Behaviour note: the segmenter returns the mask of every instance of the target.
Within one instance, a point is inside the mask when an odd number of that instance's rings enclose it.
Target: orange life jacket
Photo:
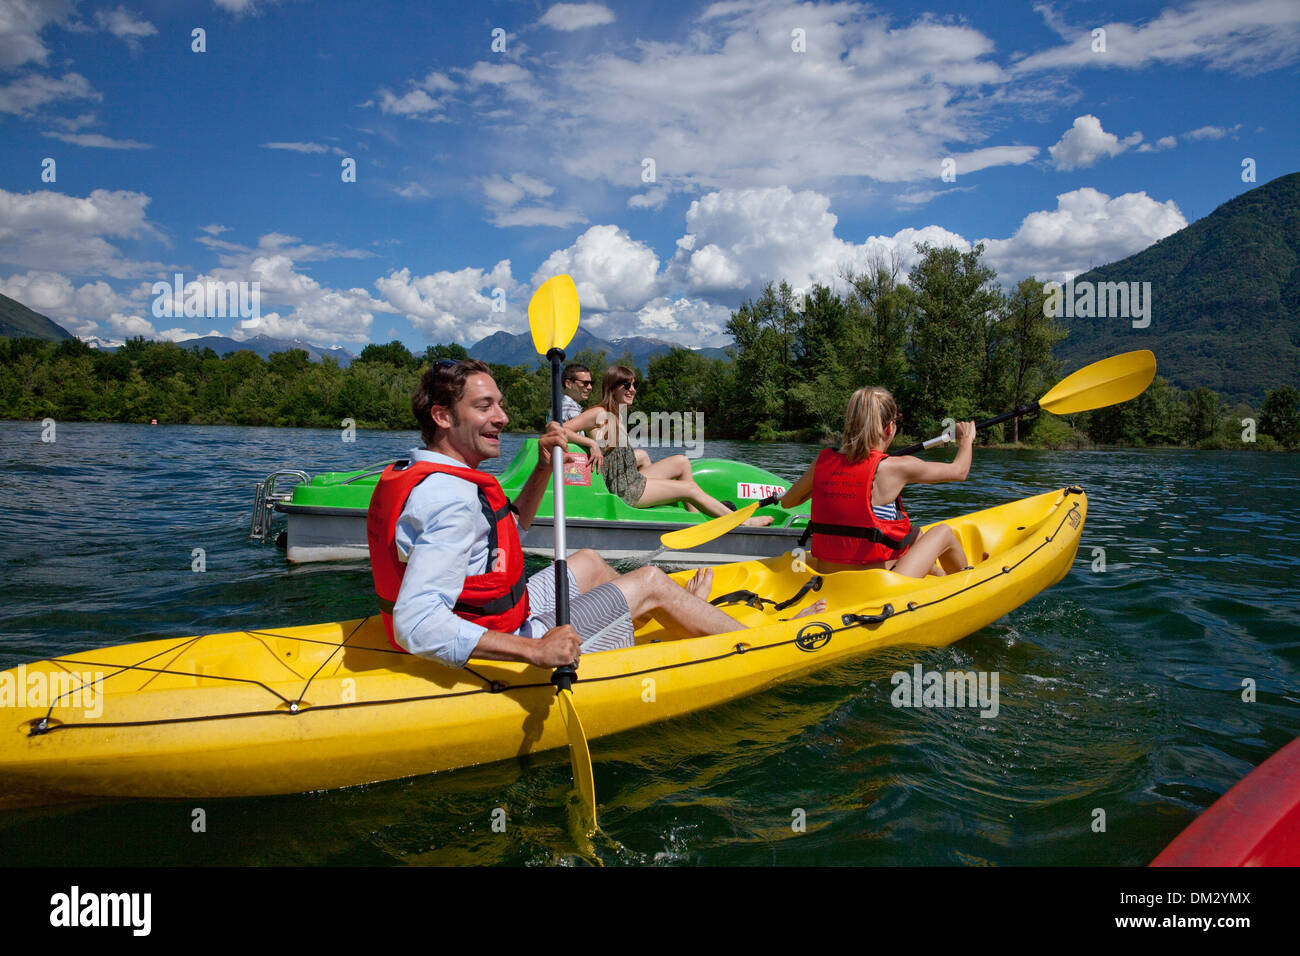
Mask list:
[[[851,465],[836,449],[824,449],[815,463],[811,500],[811,519],[808,527],[812,543],[812,554],[819,559],[848,564],[863,564],[899,558],[916,537],[899,495],[896,501],[899,517],[890,521],[876,517],[871,507],[872,484],[879,464],[887,455],[873,449],[863,461]]]
[[[370,502],[367,518],[367,536],[376,594],[390,643],[399,650],[405,650],[395,641],[392,613],[406,569],[398,554],[395,538],[397,524],[409,495],[420,482],[434,473],[448,474],[476,484],[480,503],[489,526],[489,570],[483,574],[467,576],[453,612],[460,617],[496,631],[515,632],[527,618],[529,609],[522,549],[510,504],[495,477],[475,469],[422,461],[412,463],[398,462],[383,471]]]

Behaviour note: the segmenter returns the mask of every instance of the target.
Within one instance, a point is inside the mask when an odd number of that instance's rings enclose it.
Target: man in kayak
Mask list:
[[[427,447],[413,450],[409,467],[386,469],[371,501],[368,531],[373,574],[390,639],[401,649],[459,668],[473,657],[555,667],[575,661],[581,652],[631,646],[635,619],[652,614],[670,620],[695,637],[741,629],[735,620],[706,602],[713,574],[703,570],[684,588],[650,565],[619,576],[594,551],[582,550],[568,557],[571,625],[555,627],[553,567],[524,580],[518,530],[529,528],[551,476],[550,455],[565,448],[564,427],[552,421],[539,441],[539,462],[513,504],[507,502],[495,478],[477,470],[481,463],[500,454],[500,435],[508,421],[499,391],[486,365],[476,360],[441,360],[426,372],[411,402]]]

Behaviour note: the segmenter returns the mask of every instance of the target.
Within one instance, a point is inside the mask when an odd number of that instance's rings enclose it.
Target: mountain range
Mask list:
[[[611,362],[629,353],[639,369],[646,370],[650,359],[682,346],[668,341],[637,336],[608,340],[600,339],[580,327],[565,350],[569,360],[588,349],[598,352],[604,351]],[[470,356],[490,363],[531,366],[541,360],[536,350],[530,332],[516,334],[500,331],[483,338],[468,349]],[[726,352],[718,347],[697,350],[703,357],[727,359]]]
[[[265,360],[273,353],[296,349],[306,351],[311,362],[320,362],[325,357],[331,357],[343,368],[347,368],[356,356],[348,350],[336,346],[328,348],[311,344],[299,339],[282,339],[260,334],[241,341],[222,336],[208,336],[187,340],[179,343],[182,347],[196,349],[211,348],[219,356],[245,349],[253,351]]]
[[[260,334],[241,341],[218,335],[204,336],[175,343],[184,348],[198,350],[210,347],[219,357],[241,350],[252,350],[264,360],[274,353],[295,349],[306,351],[311,362],[320,362],[325,357],[331,357],[343,368],[347,368],[357,355],[340,347],[325,348],[311,344],[299,339],[282,339]],[[93,348],[114,353],[125,343],[121,340],[110,340],[95,336],[85,336],[82,340]],[[72,338],[71,334],[43,316],[37,316],[47,322],[63,335],[38,335],[32,336],[52,340],[59,338]],[[0,295],[0,309],[10,303],[19,304]]]

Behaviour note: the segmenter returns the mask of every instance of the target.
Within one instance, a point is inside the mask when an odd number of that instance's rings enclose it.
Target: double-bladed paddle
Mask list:
[[[977,430],[1041,410],[1059,414],[1069,414],[1106,407],[1127,401],[1143,393],[1154,378],[1156,370],[1155,355],[1149,350],[1137,350],[1098,361],[1076,371],[1060,382],[1038,400],[976,423]],[[780,496],[772,495],[754,502],[732,513],[701,524],[669,532],[661,536],[661,545],[678,551],[693,548],[719,537],[743,523],[760,507],[780,501]],[[913,454],[954,439],[948,432],[890,454],[895,455]]]
[[[1041,410],[1063,415],[1106,407],[1128,401],[1144,392],[1154,378],[1156,370],[1156,358],[1150,350],[1138,350],[1110,357],[1081,368],[1061,381],[1039,400],[974,423],[976,431]],[[894,455],[909,455],[955,439],[950,433],[946,433],[890,453]]]
[[[561,422],[561,364],[565,358],[564,350],[577,330],[580,308],[576,287],[570,275],[559,275],[544,282],[531,299],[528,311],[530,327],[536,350],[550,362],[552,389],[552,420]],[[597,826],[593,771],[588,744],[574,701],[571,686],[576,674],[576,667],[571,663],[555,669],[551,679],[557,690],[557,703],[568,734],[571,764],[580,801],[579,813],[587,837],[593,836]],[[556,594],[555,622],[557,627],[569,624],[564,502],[563,462],[566,445],[552,452]]]

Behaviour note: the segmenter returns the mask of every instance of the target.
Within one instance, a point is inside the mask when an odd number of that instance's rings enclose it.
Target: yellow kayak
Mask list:
[[[351,786],[483,763],[568,745],[549,671],[522,664],[473,660],[461,670],[391,650],[378,616],[361,620],[150,641],[51,659],[0,672],[0,808],[99,797],[217,797],[291,793]],[[912,580],[880,569],[820,575],[792,555],[715,567],[712,598],[747,628],[726,634],[689,639],[652,621],[638,629],[636,647],[583,656],[573,694],[589,739],[595,739],[736,699],[801,674],[893,645],[946,645],[984,627],[1063,578],[1074,560],[1088,504],[1083,490],[1069,487],[947,521],[972,557],[989,554],[970,571]],[[827,600],[827,612],[792,618],[819,598]]]

